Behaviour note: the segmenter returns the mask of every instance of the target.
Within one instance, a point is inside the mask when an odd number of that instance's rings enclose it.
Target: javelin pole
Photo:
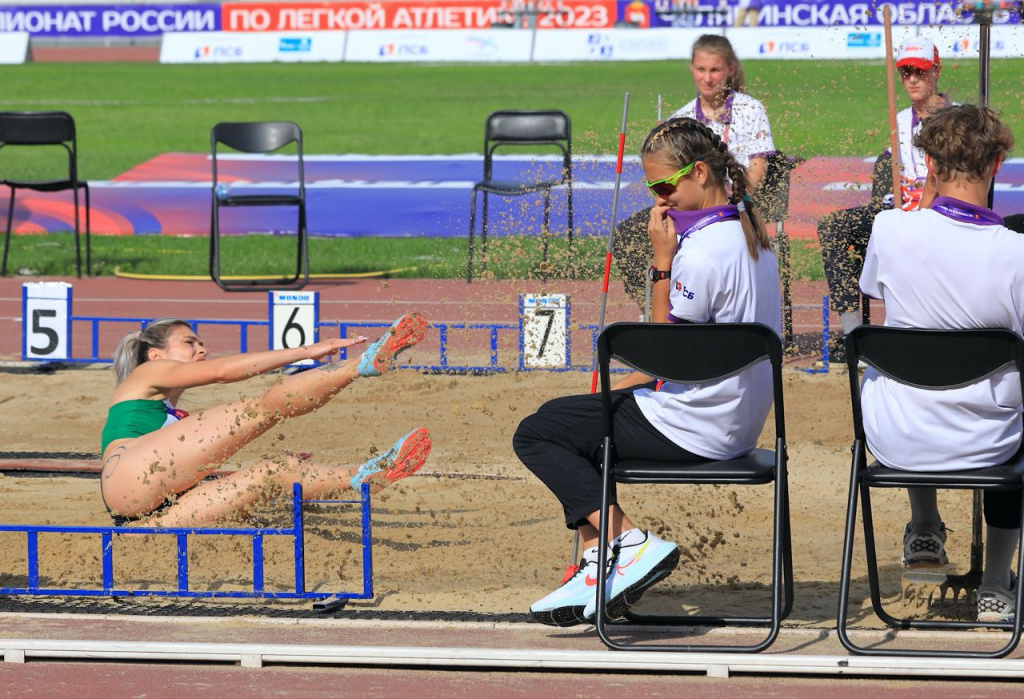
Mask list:
[[[618,141],[617,160],[611,219],[611,225],[607,243],[598,326],[599,333],[604,329],[609,285],[610,269],[613,253],[613,244],[617,221],[618,205],[621,183],[621,175],[629,101],[629,92],[625,92],[624,97],[621,126]],[[597,365],[597,356],[595,351],[592,360],[592,372],[591,393],[597,393],[598,370]]]
[[[598,326],[599,333],[603,330],[605,321],[614,238],[617,221],[618,205],[621,182],[621,175],[629,101],[629,92],[625,92],[624,97],[621,126],[618,141],[615,182],[612,208],[611,223],[606,252]],[[574,533],[571,558],[563,579],[564,584],[578,569],[580,538],[578,530]],[[592,371],[591,394],[596,393],[598,380],[597,355],[595,350],[592,360]]]
[[[886,4],[883,10],[884,28],[886,48],[886,60],[888,107],[892,171],[893,205],[894,209],[902,209],[902,195],[901,191],[899,137],[896,110],[895,83],[891,15],[891,6]]]

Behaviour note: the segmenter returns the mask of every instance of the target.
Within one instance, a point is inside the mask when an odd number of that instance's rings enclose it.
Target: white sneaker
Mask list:
[[[947,532],[944,524],[940,524],[938,530],[923,530],[912,533],[911,524],[907,523],[904,531],[902,564],[906,567],[914,568],[921,567],[936,567],[948,564],[948,558],[946,554],[944,545],[947,538]]]
[[[666,577],[677,567],[680,556],[677,544],[660,539],[648,531],[644,540],[638,544],[620,547],[616,554],[615,564],[609,574],[610,599],[607,605],[609,618],[623,617],[631,606],[637,603],[647,589]],[[596,608],[596,594],[594,602]]]
[[[532,605],[530,609],[531,616],[541,623],[554,626],[565,627],[584,623],[593,617],[596,610],[598,576],[598,564],[596,559],[590,560],[585,556],[580,562],[579,568],[570,579],[557,589]],[[609,554],[609,567],[614,566],[614,558]],[[589,615],[585,612],[589,609]]]
[[[1015,614],[1016,577],[1011,571],[1011,587],[1008,589],[998,585],[983,585],[979,587],[977,595],[977,621],[983,623],[1013,622]]]

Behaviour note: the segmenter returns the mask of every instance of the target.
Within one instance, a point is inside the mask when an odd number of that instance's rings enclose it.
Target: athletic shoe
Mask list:
[[[393,482],[411,475],[421,468],[427,459],[431,449],[432,443],[429,431],[425,428],[417,428],[399,440],[386,452],[367,461],[351,479],[352,488],[358,490],[361,484],[370,480],[378,481]]]
[[[977,622],[986,623],[1013,622],[1015,614],[1016,576],[1011,571],[1011,585],[1009,589],[996,585],[981,585],[978,590],[977,597]]]
[[[609,618],[623,617],[630,607],[638,602],[646,590],[669,575],[678,565],[680,556],[677,544],[659,539],[648,530],[644,542],[629,546],[621,546],[617,552],[616,563],[609,576],[610,592],[610,599],[607,605]]]
[[[543,624],[560,627],[574,626],[589,621],[584,611],[589,608],[591,619],[596,609],[596,596],[598,580],[598,564],[596,558],[590,562],[584,557],[580,562],[579,567],[569,580],[554,591],[530,606],[530,613],[533,618]],[[609,568],[613,565],[615,559],[609,558]]]
[[[360,376],[378,376],[389,368],[400,353],[421,341],[425,336],[429,324],[418,312],[410,312],[403,315],[393,323],[384,335],[368,347],[362,356],[358,366],[358,372]]]
[[[948,561],[944,545],[947,538],[947,532],[944,524],[940,524],[938,531],[923,530],[912,533],[911,524],[906,523],[903,542],[903,555],[902,562],[905,567],[934,567],[946,565]]]

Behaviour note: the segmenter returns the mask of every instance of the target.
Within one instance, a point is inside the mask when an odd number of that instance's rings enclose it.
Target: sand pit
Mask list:
[[[421,474],[403,481],[373,498],[376,598],[351,604],[350,609],[457,611],[497,614],[525,613],[531,603],[557,585],[569,557],[571,538],[554,497],[516,460],[509,442],[519,420],[551,397],[588,391],[589,374],[528,373],[477,377],[424,375],[400,370],[380,379],[360,380],[316,413],[283,423],[239,454],[236,462],[248,463],[285,449],[313,452],[317,460],[335,464],[357,464],[413,427],[427,425],[434,435],[434,452]],[[676,573],[645,596],[644,609],[665,612],[680,608],[707,613],[766,610],[771,526],[771,488],[658,488],[637,485],[622,489],[624,506],[648,528],[679,543],[684,556]],[[796,599],[789,625],[830,627],[834,622],[848,479],[851,425],[845,374],[809,375],[788,369],[786,384]],[[79,369],[46,374],[5,374],[0,386],[5,451],[96,452],[113,380],[109,369]],[[109,525],[96,480],[76,477],[34,478],[9,474],[0,479],[0,522],[18,524]],[[314,542],[309,578],[359,589],[354,522],[316,513],[310,523],[324,541]],[[244,544],[213,542],[193,550],[192,572],[197,584],[213,589],[244,588],[252,573]],[[907,508],[902,492],[880,492],[874,497],[883,580],[895,600],[899,593],[899,546]],[[74,544],[57,537],[41,541],[42,575],[94,584],[99,574],[94,543]],[[157,588],[173,586],[173,557],[156,543],[125,546],[117,554],[129,573]],[[952,568],[967,569],[970,536],[968,493],[943,493],[939,502],[952,533],[948,545]],[[245,383],[191,390],[180,407],[193,410],[256,392],[265,378]],[[25,577],[23,543],[7,539],[0,548],[0,584]],[[868,591],[858,548],[852,604],[861,609]],[[283,562],[271,556],[267,581],[289,579]],[[263,518],[287,517],[287,502],[261,509]],[[774,440],[769,426],[761,440],[766,447]]]

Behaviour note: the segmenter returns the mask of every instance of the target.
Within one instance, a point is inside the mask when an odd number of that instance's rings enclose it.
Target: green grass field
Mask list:
[[[30,64],[0,67],[0,110],[63,109],[73,114],[78,125],[81,175],[92,180],[108,179],[158,154],[171,151],[209,152],[209,129],[218,121],[292,119],[304,128],[307,153],[432,154],[480,152],[484,119],[499,108],[561,108],[572,116],[576,151],[583,153],[612,153],[619,130],[623,92],[632,93],[627,151],[635,152],[656,115],[656,96],[663,93],[667,112],[693,97],[692,81],[683,61],[531,65],[295,64],[181,66],[138,63]],[[803,61],[747,61],[748,91],[766,103],[778,148],[794,156],[875,154],[885,146],[887,125],[884,66],[879,62]],[[342,249],[346,267],[361,258],[368,269],[415,266],[421,276],[460,276],[466,240],[434,241],[403,239],[399,241],[314,241]],[[117,265],[135,271],[204,273],[205,241],[113,240],[97,237],[96,256],[108,273]],[[997,60],[991,66],[991,103],[1013,125],[1024,118],[1024,60]],[[977,95],[977,61],[945,61],[941,87],[956,101],[972,101]],[[52,254],[52,246],[65,244],[58,235],[44,239],[15,241],[12,266],[43,270],[62,255]],[[46,178],[56,165],[26,151],[0,154],[0,168]],[[254,239],[238,244],[252,250],[254,274],[267,242]],[[366,270],[322,269],[314,262],[314,272]],[[508,274],[523,274],[521,267],[508,266]],[[47,273],[65,273],[72,268],[62,266]],[[167,255],[170,245],[182,249]]]

